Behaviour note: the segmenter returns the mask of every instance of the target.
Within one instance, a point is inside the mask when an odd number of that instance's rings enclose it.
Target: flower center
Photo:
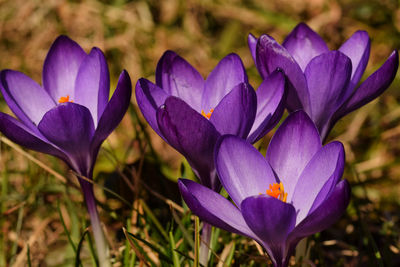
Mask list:
[[[72,102],[74,101],[69,99],[69,95],[68,95],[65,97],[63,96],[59,98],[58,102],[60,103],[64,103],[69,102],[74,103]]]
[[[284,188],[282,182],[278,183],[274,183],[269,185],[269,189],[266,190],[266,194],[270,196],[278,199],[286,203],[287,197],[287,193],[284,192]]]
[[[201,116],[202,114],[205,118],[210,119],[211,116],[214,110],[215,109],[209,109],[211,110],[207,113],[204,112],[204,110],[201,110]]]

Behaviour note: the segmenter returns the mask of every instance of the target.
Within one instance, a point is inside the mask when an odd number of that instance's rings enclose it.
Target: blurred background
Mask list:
[[[143,77],[153,80],[157,61],[166,50],[174,50],[194,66],[205,77],[225,55],[234,52],[242,58],[252,85],[256,88],[261,82],[247,46],[247,36],[250,32],[257,36],[267,33],[280,42],[300,22],[305,22],[325,39],[330,49],[336,49],[358,29],[368,31],[372,40],[370,60],[363,80],[381,65],[391,52],[400,47],[400,2],[392,0],[275,0],[229,0],[225,1],[195,0],[104,1],[20,0],[6,1],[0,0],[0,69],[12,69],[22,71],[40,83],[43,63],[48,50],[58,35],[63,34],[78,42],[88,53],[93,46],[100,47],[105,54],[110,68],[112,91],[123,68],[129,72],[134,87],[138,78]],[[400,214],[400,84],[397,76],[390,88],[378,99],[348,116],[337,124],[329,138],[344,142],[347,161],[345,176],[352,184],[353,196],[347,214],[331,228],[309,239],[306,263],[331,266],[398,266],[400,262],[399,218]],[[101,219],[106,226],[116,266],[124,266],[132,260],[133,253],[122,232],[122,227],[126,227],[138,237],[153,243],[162,242],[162,228],[169,229],[175,224],[174,236],[185,236],[180,247],[184,254],[192,255],[190,242],[179,222],[193,231],[189,216],[182,204],[174,181],[181,176],[194,177],[181,156],[162,141],[144,121],[137,107],[133,94],[131,107],[121,124],[103,145],[95,170],[96,195],[99,201]],[[29,261],[34,266],[75,266],[76,251],[70,243],[78,243],[88,223],[85,207],[75,179],[62,162],[49,156],[21,149],[0,135],[0,266],[26,266]],[[228,246],[232,236],[222,231],[215,253],[217,260],[232,250],[230,264],[265,266],[266,259],[249,240],[236,236],[236,250]],[[143,251],[157,267],[164,264],[159,253],[144,245]],[[91,266],[91,241],[86,238],[81,253],[82,260]],[[265,149],[272,133],[256,145]],[[2,97],[0,99],[0,111],[10,113]]]

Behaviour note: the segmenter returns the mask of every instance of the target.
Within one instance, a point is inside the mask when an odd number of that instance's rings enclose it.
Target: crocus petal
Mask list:
[[[247,197],[260,194],[265,194],[270,184],[276,183],[276,179],[272,170],[265,158],[251,145],[244,140],[238,137],[229,135],[225,135],[219,139],[215,149],[215,164],[218,175],[223,186],[237,206],[240,207],[240,203]]]
[[[46,90],[57,103],[60,97],[66,97],[67,95],[74,101],[74,90],[75,82],[78,72],[80,66],[86,56],[86,54],[82,48],[74,41],[65,36],[60,36],[53,43],[45,59],[42,76],[43,86]]]
[[[374,99],[384,92],[389,86],[395,77],[398,67],[399,62],[397,49],[395,50],[381,67],[370,76],[362,83],[358,89],[356,89],[349,99],[340,109],[335,116],[335,121],[340,118],[354,110],[366,104]]]
[[[55,106],[55,103],[45,90],[29,77],[20,72],[9,70],[4,70],[0,72],[0,89],[6,102],[15,115],[30,128],[36,128],[33,124],[37,125],[47,111]]]
[[[29,149],[44,153],[53,155],[67,161],[67,156],[61,151],[56,148],[43,137],[38,131],[34,132],[26,126],[14,118],[4,113],[0,112],[0,132],[5,135],[8,139],[20,145]]]
[[[93,48],[88,56],[86,56],[80,67],[75,84],[75,96],[73,101],[86,107],[90,110],[96,126],[108,102],[110,84],[108,66],[104,55],[101,50],[97,48]]]
[[[106,106],[99,121],[98,125],[95,131],[91,145],[92,157],[95,158],[98,150],[102,143],[108,136],[118,125],[121,121],[125,114],[129,106],[132,92],[131,81],[128,73],[124,70],[120,75],[116,89],[113,94],[110,100]]]
[[[284,186],[285,190],[289,195],[293,194],[295,186],[300,175],[308,163],[317,151],[322,147],[319,134],[314,124],[304,111],[298,111],[289,115],[288,117],[278,129],[271,140],[267,152],[266,158]]]
[[[347,180],[343,180],[339,183],[338,183],[335,189],[327,199],[316,209],[300,222],[298,222],[296,227],[290,234],[288,238],[288,244],[295,243],[304,237],[314,234],[327,228],[339,219],[347,207],[350,199],[350,187]]]
[[[163,105],[169,94],[159,87],[146,79],[142,78],[137,81],[135,90],[136,98],[137,103],[143,115],[146,120],[156,133],[163,137],[158,127],[156,116],[156,112],[159,107]]]
[[[235,54],[229,54],[221,60],[208,77],[205,83],[204,91],[202,97],[202,108],[206,113],[210,110],[215,108],[224,96],[229,92],[236,86],[241,83],[247,83],[248,79],[242,62],[239,56]]]
[[[242,83],[235,87],[232,91],[227,94],[216,107],[211,115],[210,120],[221,135],[226,134],[232,134],[244,138],[246,138],[253,124],[256,115],[257,105],[257,98],[256,93],[250,84]]]
[[[285,89],[285,79],[284,75],[280,70],[276,70],[263,81],[259,87],[256,92],[257,96],[257,112],[255,120],[247,139],[249,143],[254,143],[260,139],[274,127],[279,121],[283,114],[285,106],[284,105],[285,99],[284,95]]]
[[[39,131],[51,142],[67,153],[73,164],[74,169],[85,173],[91,163],[89,147],[94,131],[94,123],[89,110],[84,106],[74,103],[65,103],[57,106],[46,113],[38,126]]]
[[[241,209],[244,219],[251,230],[263,241],[263,245],[271,250],[272,255],[270,255],[276,266],[280,266],[280,264],[285,258],[285,253],[286,239],[288,235],[293,229],[296,223],[296,212],[292,204],[285,203],[272,197],[263,195],[261,196],[254,196],[246,198],[241,204]]]
[[[349,86],[349,90],[352,91],[360,80],[364,72],[368,62],[370,51],[370,39],[366,31],[357,31],[344,43],[342,45],[339,50],[351,59],[352,65],[352,71],[351,80]]]
[[[311,104],[311,114],[309,114],[315,124],[321,133],[321,131],[325,125],[329,125],[329,120],[337,109],[340,107],[351,93],[348,89],[348,83],[350,79],[352,65],[350,59],[342,53],[337,51],[332,51],[316,57],[309,63],[305,71],[305,74],[307,81],[310,94]]]
[[[255,63],[256,63],[256,48],[258,39],[253,35],[251,33],[249,34],[247,39],[250,52]]]
[[[256,61],[257,67],[263,79],[267,79],[268,75],[278,68],[282,69],[288,78],[288,88],[287,105],[288,109],[292,111],[302,109],[309,113],[309,104],[310,98],[305,77],[300,67],[285,48],[278,43],[271,37],[267,35],[262,35],[258,40],[256,53],[257,59]]]
[[[238,208],[234,206],[231,202],[215,192],[206,187],[187,179],[179,179],[178,184],[181,194],[186,203],[193,213],[197,215],[202,220],[225,230],[254,238],[255,236],[248,227],[241,214]]]
[[[165,105],[158,109],[157,114],[157,120],[160,131],[168,143],[185,156],[194,171],[204,185],[215,190],[219,188],[219,183],[215,175],[214,161],[212,160],[215,143],[220,135],[212,124],[206,118],[201,115],[182,100],[174,96],[170,96],[165,101]]]
[[[329,51],[328,47],[322,38],[307,25],[303,23],[298,24],[286,38],[282,45],[283,45],[296,61],[299,65],[302,70],[304,71],[309,62],[315,57],[321,54]]]
[[[291,198],[289,195],[287,201],[292,203],[296,209],[297,215],[297,220],[300,222],[305,218],[313,204],[317,196],[328,180],[334,183],[332,186],[334,188],[337,182],[342,176],[344,168],[344,150],[343,145],[339,142],[331,142],[319,150],[309,162],[300,176]],[[328,194],[331,188],[324,193]],[[333,177],[333,179],[329,178]]]
[[[201,101],[204,85],[204,80],[200,74],[190,64],[177,54],[171,51],[166,51],[158,62],[156,70],[156,84],[168,93],[167,94],[179,97],[199,112],[201,111]]]

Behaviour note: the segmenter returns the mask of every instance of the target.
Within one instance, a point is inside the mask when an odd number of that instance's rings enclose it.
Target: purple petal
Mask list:
[[[304,111],[298,111],[291,114],[287,118],[278,129],[271,140],[268,148],[266,157],[271,166],[283,184],[288,195],[288,197],[292,196],[298,179],[307,164],[322,146],[318,132],[314,124]]]
[[[202,97],[202,103],[201,107],[206,113],[210,110],[215,108],[224,96],[240,83],[248,83],[248,79],[242,62],[239,56],[235,54],[229,54],[221,60],[208,77],[205,83],[204,91]]]
[[[29,77],[22,73],[10,70],[4,70],[0,72],[0,89],[6,102],[15,115],[30,128],[36,128],[33,124],[37,125],[40,121],[45,113],[56,105],[55,103],[45,90]]]
[[[232,134],[244,138],[246,138],[253,124],[256,115],[257,103],[257,98],[256,93],[250,85],[246,83],[241,83],[235,87],[232,91],[227,94],[216,107],[210,118],[210,122],[213,124],[220,134]]]
[[[340,109],[335,116],[336,120],[366,104],[374,99],[384,92],[389,86],[392,82],[395,77],[398,67],[399,60],[397,50],[395,50],[381,67],[371,75],[362,83],[358,89],[356,89],[349,99]]]
[[[254,143],[260,139],[274,127],[280,120],[283,114],[285,101],[284,92],[285,94],[285,79],[284,75],[280,70],[276,70],[264,80],[257,90],[256,92],[257,96],[257,112],[255,120],[247,140],[251,143]]]
[[[307,25],[303,23],[298,24],[286,38],[282,45],[283,45],[296,61],[299,65],[302,70],[304,71],[309,62],[315,57],[321,54],[329,51],[328,47],[322,38]]]
[[[60,158],[67,161],[67,156],[63,152],[59,150],[50,143],[36,130],[34,131],[23,124],[14,118],[4,113],[0,112],[0,132],[5,135],[8,139],[20,145],[29,149],[52,155]]]
[[[256,51],[257,43],[258,39],[253,35],[251,33],[249,34],[247,39],[250,52],[255,63],[256,63]]]
[[[180,98],[183,100],[199,112],[201,112],[201,99],[204,87],[204,80],[197,70],[192,67],[188,62],[174,52],[170,51],[166,51],[158,62],[156,70],[156,84],[169,94]]]
[[[263,245],[271,251],[273,255],[270,255],[276,266],[280,266],[280,264],[285,258],[285,251],[286,239],[288,235],[293,229],[296,223],[296,212],[293,206],[290,204],[285,203],[277,199],[263,195],[264,196],[254,196],[246,198],[241,204],[241,208],[244,219],[251,230],[263,241]]]
[[[165,100],[165,105],[158,109],[157,114],[157,120],[160,131],[169,144],[185,156],[194,171],[204,185],[215,190],[219,187],[219,182],[215,175],[215,169],[213,159],[213,151],[217,140],[220,135],[212,124],[208,120],[193,109],[182,100],[174,96],[170,96]]]
[[[287,105],[288,109],[292,111],[300,109],[303,109],[309,112],[310,98],[305,77],[300,67],[285,48],[279,44],[271,37],[267,35],[262,35],[258,40],[256,54],[257,58],[256,62],[258,71],[265,80],[272,72],[278,68],[282,69],[285,73],[288,79],[288,88]]]
[[[310,161],[300,176],[295,187],[292,197],[288,197],[287,201],[292,203],[296,210],[297,214],[297,219],[299,222],[303,220],[309,212],[315,200],[328,181],[334,183],[324,189],[326,196],[335,186],[342,176],[344,168],[344,150],[343,145],[339,142],[331,142],[319,150]],[[321,194],[319,197],[324,198]]]
[[[244,140],[235,136],[227,135],[220,138],[215,149],[215,164],[220,181],[232,199],[239,208],[241,202],[247,197],[260,194],[265,194],[271,183],[276,183],[276,179],[272,170],[265,158],[250,144]]]
[[[226,199],[219,194],[211,190],[206,187],[192,181],[185,179],[179,179],[178,184],[181,194],[186,203],[193,213],[197,215],[202,220],[215,226],[231,232],[237,233],[246,236],[253,237],[255,236],[248,227],[239,209],[233,205],[230,201]]]
[[[352,71],[351,80],[349,86],[349,90],[352,91],[360,80],[364,72],[368,62],[370,51],[370,39],[366,31],[356,31],[338,50],[343,53],[351,59],[352,65]]]
[[[91,112],[91,113],[96,126],[108,102],[110,84],[108,67],[104,55],[101,50],[97,48],[93,48],[83,61],[78,72],[75,84],[75,93],[74,102],[82,105],[88,108]]]
[[[90,144],[94,131],[94,123],[89,110],[84,106],[74,103],[70,103],[68,102],[57,106],[46,113],[38,126],[39,131],[51,142],[67,153],[70,158],[73,165],[72,168],[81,173],[86,173],[91,163],[90,151],[89,150]]]
[[[84,51],[77,43],[65,36],[59,36],[52,45],[45,59],[42,76],[43,86],[56,103],[60,97],[66,97],[67,95],[74,101],[74,90],[75,82],[80,66],[87,54]]]
[[[304,237],[314,234],[323,230],[327,228],[334,223],[339,219],[346,209],[349,203],[350,197],[350,186],[346,180],[343,180],[339,183],[338,183],[335,189],[327,199],[316,209],[311,213],[302,221],[297,223],[297,225],[293,231],[290,234],[288,238],[288,243],[295,243]]]
[[[307,81],[310,94],[311,104],[311,117],[313,121],[321,133],[324,126],[329,125],[329,120],[336,111],[344,102],[351,93],[348,88],[348,84],[351,73],[351,62],[349,58],[340,52],[336,51],[332,51],[318,56],[311,61],[305,70],[305,74]]]
[[[162,89],[156,85],[146,79],[142,78],[137,81],[135,90],[137,103],[143,115],[146,120],[157,134],[159,134],[162,138],[162,135],[158,127],[156,116],[156,112],[159,107],[164,104],[165,101],[169,95]]]
[[[129,106],[132,92],[131,81],[128,73],[124,70],[120,75],[116,89],[113,94],[110,100],[105,108],[103,113],[99,120],[99,122],[94,134],[91,146],[92,158],[95,158],[98,150],[102,143],[108,136],[118,125],[121,121],[125,114]]]

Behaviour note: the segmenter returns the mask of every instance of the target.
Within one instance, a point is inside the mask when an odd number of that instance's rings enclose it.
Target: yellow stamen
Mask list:
[[[287,193],[284,192],[284,187],[281,181],[278,185],[278,183],[274,183],[269,185],[269,189],[266,190],[266,194],[270,196],[278,199],[284,202],[286,202],[287,198]]]
[[[69,99],[69,95],[68,95],[65,97],[63,96],[59,98],[58,102],[60,103],[64,103],[69,102],[73,103],[73,101]]]
[[[201,116],[202,114],[205,118],[210,119],[211,116],[214,110],[215,109],[210,109],[209,113],[205,113],[204,110],[201,110]]]

